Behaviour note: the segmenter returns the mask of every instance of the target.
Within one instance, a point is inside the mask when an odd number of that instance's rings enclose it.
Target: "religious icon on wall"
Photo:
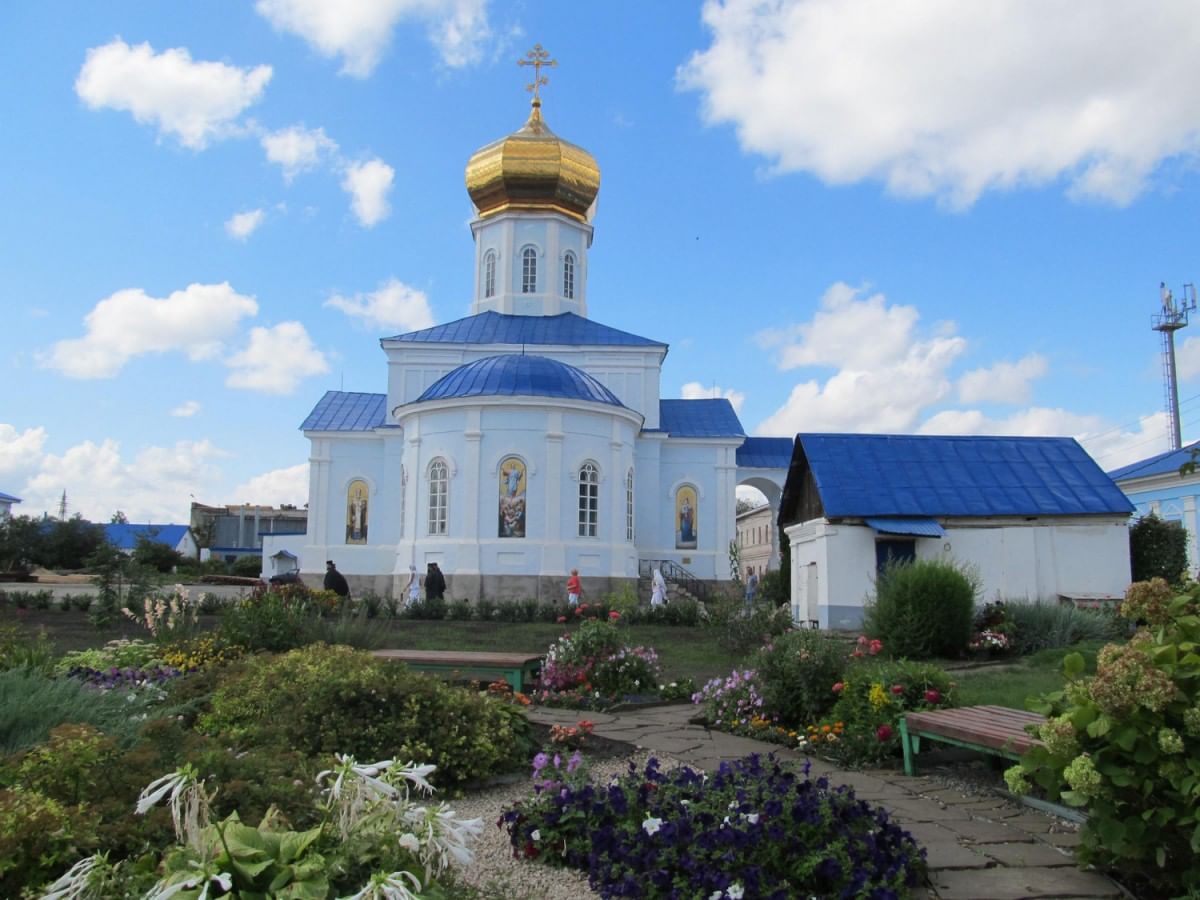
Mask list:
[[[676,494],[675,508],[676,530],[676,549],[693,549],[697,547],[697,517],[698,507],[696,491],[693,486],[684,486],[679,488]]]
[[[500,463],[498,536],[502,538],[525,538],[526,486],[526,467],[523,461],[517,457],[509,456]]]
[[[346,544],[363,544],[367,543],[368,527],[368,485],[361,479],[355,479],[347,486]]]

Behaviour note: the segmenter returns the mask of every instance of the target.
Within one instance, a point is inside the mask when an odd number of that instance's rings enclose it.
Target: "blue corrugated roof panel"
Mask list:
[[[787,469],[790,463],[795,441],[791,438],[763,437],[747,437],[744,443],[736,450],[736,462],[739,467],[754,468],[778,468]]]
[[[945,536],[945,531],[935,519],[929,518],[887,518],[869,517],[865,519],[867,525],[879,532],[887,534],[895,534],[926,537],[941,537]]]
[[[384,341],[476,344],[514,344],[625,346],[645,346],[666,347],[666,344],[616,329],[585,318],[573,313],[564,313],[554,316],[528,316],[504,314],[490,311],[429,328],[385,338]]]
[[[838,434],[799,434],[796,439],[809,463],[827,517],[1001,516],[1026,515],[1127,514],[1134,510],[1129,500],[1074,439],[1058,437],[937,436]]]
[[[1169,474],[1178,474],[1181,465],[1193,461],[1192,450],[1200,447],[1200,442],[1195,442],[1178,450],[1169,451],[1132,463],[1109,472],[1109,476],[1115,481]]]
[[[686,400],[682,399],[660,399],[660,424],[658,430],[667,432],[674,437],[731,437],[744,436],[744,431],[730,402],[724,398]]]
[[[354,392],[327,391],[300,426],[302,431],[370,431],[385,424],[386,408],[386,395]]]
[[[586,372],[556,360],[540,356],[510,354],[483,358],[458,367],[435,382],[415,402],[486,396],[534,396],[595,402],[621,407],[621,402],[608,388]]]
[[[0,491],[0,501],[3,501],[13,503],[18,503],[22,502],[21,498],[16,497]]]
[[[123,523],[112,523],[104,526],[106,539],[118,549],[129,550],[136,548],[139,538],[144,538],[176,548],[189,530],[189,526],[169,524],[162,525]]]

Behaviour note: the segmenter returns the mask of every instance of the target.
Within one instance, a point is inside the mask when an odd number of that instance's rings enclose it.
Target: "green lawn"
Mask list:
[[[1061,689],[1063,685],[1062,660],[1069,653],[1079,651],[1084,655],[1088,674],[1094,673],[1097,653],[1104,642],[1085,642],[1070,648],[1047,650],[1014,661],[1009,665],[957,671],[952,674],[958,685],[957,700],[961,706],[994,705],[1026,710],[1026,698]]]

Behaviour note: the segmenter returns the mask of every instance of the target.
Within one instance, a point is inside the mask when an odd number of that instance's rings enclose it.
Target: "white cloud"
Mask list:
[[[354,318],[360,319],[370,327],[382,329],[397,329],[402,332],[413,331],[430,327],[435,323],[426,294],[394,278],[385,282],[374,292],[363,294],[359,293],[349,297],[334,295],[325,302],[325,306],[337,309]]]
[[[1048,370],[1047,360],[1038,353],[1027,355],[1015,363],[999,362],[990,367],[972,370],[961,377],[958,384],[959,400],[964,403],[985,403],[1020,404],[1028,402],[1031,392],[1031,382],[1045,375]]]
[[[47,434],[43,427],[28,428],[20,432],[10,424],[0,423],[0,473],[11,485],[16,480],[35,470],[42,455]],[[14,493],[14,488],[0,486],[4,493]]]
[[[170,415],[174,417],[189,418],[200,412],[201,404],[197,401],[193,400],[189,400],[170,410]]]
[[[339,151],[337,143],[328,137],[322,128],[306,129],[300,125],[261,135],[260,141],[268,160],[281,166],[286,180],[290,181],[300,173],[317,167],[324,158]]]
[[[309,489],[309,464],[305,462],[294,466],[270,471],[254,477],[234,488],[230,497],[256,504],[277,506],[283,504],[291,504],[302,508],[308,503]]]
[[[325,57],[341,57],[343,73],[360,78],[368,77],[378,63],[391,39],[394,28],[402,22],[419,21],[428,25],[431,39],[446,64],[457,68],[477,61],[490,32],[487,19],[487,0],[257,0],[256,11],[279,30],[299,35]]]
[[[131,359],[141,354],[181,351],[194,361],[211,358],[220,353],[222,342],[232,334],[243,317],[256,315],[259,307],[252,297],[240,295],[227,283],[206,285],[193,284],[162,299],[151,297],[139,288],[122,290],[99,302],[85,318],[87,332],[83,337],[58,341],[49,353],[39,356],[41,366],[55,369],[70,377],[86,379],[113,377]]]
[[[727,389],[716,386],[706,386],[699,382],[690,382],[683,385],[681,389],[681,398],[686,399],[699,399],[724,398],[729,400],[734,409],[735,413],[740,413],[745,400],[745,393],[731,388]]]
[[[1091,4],[1085,22],[1071,3],[963,3],[958,0],[922,0],[900,4],[884,0],[706,0],[702,14],[713,41],[678,71],[681,86],[701,92],[704,118],[710,124],[732,123],[744,150],[767,157],[780,172],[808,172],[833,185],[877,179],[898,195],[935,196],[955,207],[969,206],[985,191],[1067,180],[1070,194],[1124,204],[1132,200],[1164,158],[1192,156],[1200,149],[1200,93],[1193,89],[1192,60],[1200,49],[1200,30],[1191,0],[1161,0],[1149,16],[1141,4],[1124,2]]]
[[[138,122],[155,124],[161,133],[172,135],[188,148],[203,149],[209,142],[233,132],[236,120],[246,108],[258,101],[272,76],[272,68],[267,64],[245,69],[219,62],[193,61],[186,48],[172,48],[157,54],[147,42],[132,47],[118,38],[107,44],[89,49],[75,85],[78,96],[92,109],[109,108],[130,112]]]
[[[236,240],[246,241],[249,237],[265,220],[265,211],[259,208],[252,210],[241,212],[234,215],[226,221],[224,226],[228,235]]]
[[[1177,344],[1176,353],[1177,377],[1182,381],[1190,381],[1200,377],[1200,338],[1188,337],[1181,344]]]
[[[376,158],[362,163],[349,164],[346,168],[342,188],[351,195],[353,210],[361,225],[368,228],[373,227],[389,215],[390,207],[387,196],[393,185],[394,169],[380,159]]]
[[[329,367],[323,353],[317,349],[301,323],[292,321],[281,323],[271,328],[253,327],[246,348],[228,359],[226,363],[232,370],[226,380],[227,386],[269,393],[282,394],[290,393],[306,377],[327,372]]]

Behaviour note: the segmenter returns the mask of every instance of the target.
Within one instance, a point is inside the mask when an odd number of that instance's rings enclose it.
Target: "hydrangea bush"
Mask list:
[[[850,788],[831,788],[827,781],[785,768],[773,757],[752,756],[723,764],[714,775],[683,767],[664,773],[652,757],[642,770],[631,764],[625,775],[600,785],[590,784],[570,762],[542,760],[536,769],[533,795],[503,813],[499,823],[507,829],[516,857],[585,870],[592,888],[604,897],[687,898],[721,898],[862,897],[899,897],[924,879],[924,851],[882,811],[856,799]]]
[[[1173,896],[1200,893],[1200,621],[1200,587],[1168,599],[1166,583],[1132,584],[1120,615],[1146,625],[1126,644],[1109,644],[1099,654],[1095,676],[1083,678],[1084,660],[1077,652],[1064,660],[1065,690],[1045,695],[1030,706],[1049,718],[1036,732],[1043,745],[1033,747],[1005,776],[1012,791],[1023,794],[1036,786],[1053,799],[1088,809],[1079,856],[1083,861],[1120,870],[1124,877],[1138,882],[1139,896]]]

